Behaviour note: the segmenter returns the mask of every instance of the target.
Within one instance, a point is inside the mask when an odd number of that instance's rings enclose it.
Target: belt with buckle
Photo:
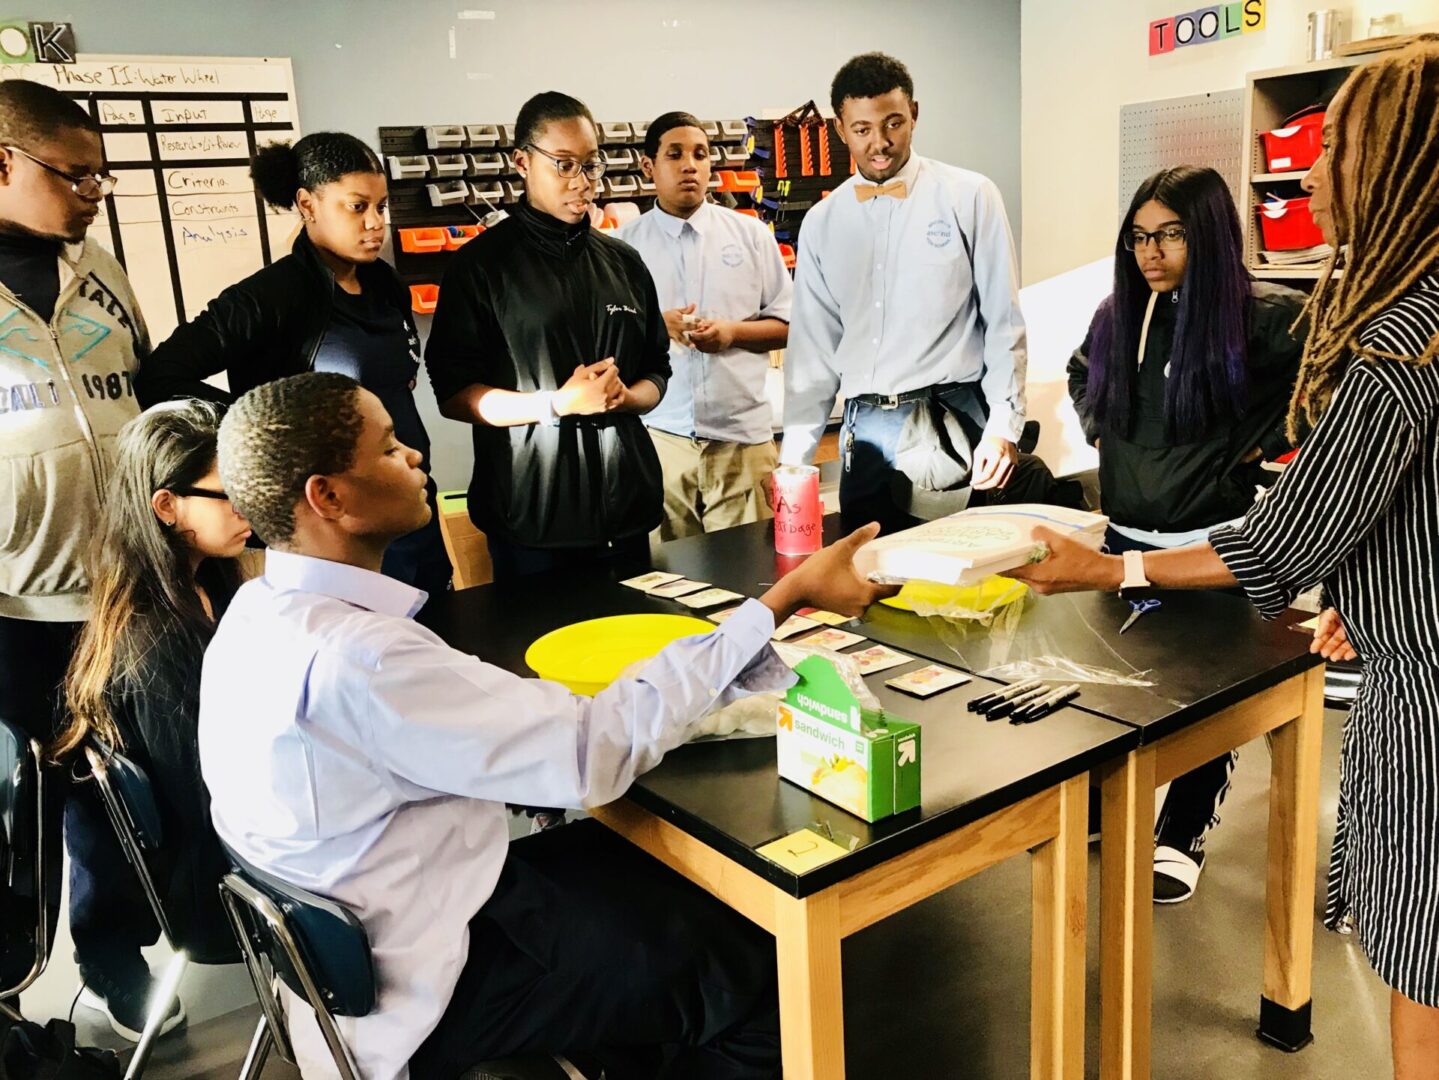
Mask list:
[[[934,393],[943,389],[946,384],[937,385],[890,395],[878,394],[868,394],[856,395],[848,399],[858,403],[888,411],[910,402],[927,399]]]

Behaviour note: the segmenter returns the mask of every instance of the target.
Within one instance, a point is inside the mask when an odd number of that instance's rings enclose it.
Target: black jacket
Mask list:
[[[668,337],[653,280],[636,250],[581,223],[570,227],[521,203],[509,218],[462,247],[446,271],[426,350],[426,366],[440,405],[473,383],[520,393],[559,389],[577,366],[613,357],[625,385],[649,378],[663,393],[670,375]],[[499,427],[473,425],[474,470],[469,492],[469,514],[479,529],[515,543],[540,548],[581,548],[644,534],[660,524],[664,510],[661,472],[654,446],[638,415],[612,413],[563,419],[560,423]]]
[[[1162,295],[1157,303],[1135,389],[1134,407],[1128,432],[1098,421],[1086,397],[1094,324],[1068,364],[1068,389],[1090,445],[1100,439],[1100,489],[1102,510],[1116,524],[1154,531],[1181,532],[1216,525],[1243,515],[1254,502],[1255,486],[1273,478],[1256,461],[1245,466],[1240,460],[1257,446],[1270,461],[1291,449],[1283,424],[1303,348],[1303,341],[1289,332],[1306,299],[1301,292],[1269,283],[1254,281],[1248,319],[1249,408],[1235,421],[1218,426],[1197,440],[1181,443],[1170,433],[1165,415],[1166,370],[1172,350],[1176,318],[1175,305]]]
[[[310,370],[331,319],[335,278],[302,230],[289,254],[223,291],[194,319],[177,327],[169,338],[152,351],[135,382],[136,392],[143,408],[164,400],[193,397],[228,403],[255,386]],[[417,351],[418,341],[407,292],[392,267],[381,260],[357,268],[363,290],[378,290],[393,297],[395,306],[405,314],[406,327]],[[225,370],[230,390],[228,394],[202,381]]]
[[[201,660],[207,640],[196,641],[190,633],[137,614],[130,633],[152,633],[153,641],[134,672],[111,683],[106,694],[127,755],[145,770],[157,798],[162,836],[158,858],[157,889],[178,945],[204,964],[239,960],[237,944],[219,898],[218,883],[230,867],[211,822],[209,794],[201,777],[197,736]],[[208,575],[203,565],[199,574],[210,595],[216,622],[232,598],[217,575]]]

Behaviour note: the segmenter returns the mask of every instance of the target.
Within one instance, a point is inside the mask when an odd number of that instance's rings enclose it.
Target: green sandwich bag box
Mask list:
[[[871,823],[920,805],[920,727],[863,702],[848,685],[831,661],[817,655],[804,658],[794,669],[799,678],[778,707],[777,742],[779,775]]]

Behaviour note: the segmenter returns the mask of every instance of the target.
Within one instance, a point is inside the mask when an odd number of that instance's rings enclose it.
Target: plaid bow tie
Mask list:
[[[871,184],[857,183],[855,189],[858,201],[862,203],[881,195],[887,196],[901,200],[907,198],[907,186],[903,180],[893,180],[883,184]]]

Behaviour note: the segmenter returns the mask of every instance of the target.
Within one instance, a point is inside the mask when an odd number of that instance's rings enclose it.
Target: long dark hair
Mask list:
[[[1152,199],[1172,210],[1185,227],[1188,257],[1179,299],[1165,403],[1167,424],[1172,435],[1185,440],[1197,439],[1217,424],[1240,416],[1248,405],[1247,330],[1252,278],[1245,266],[1241,227],[1234,202],[1222,177],[1211,168],[1186,166],[1159,171],[1144,181],[1134,195],[1115,242],[1114,289],[1095,316],[1087,388],[1097,419],[1121,431],[1129,430],[1141,327],[1151,291],[1124,239],[1139,209]]]
[[[168,647],[178,640],[182,647],[166,657],[167,666],[185,676],[198,674],[199,659],[214,629],[198,597],[185,540],[172,529],[164,529],[151,507],[155,491],[193,486],[216,464],[218,433],[224,407],[210,402],[191,400],[157,405],[125,425],[118,436],[115,467],[107,487],[100,528],[89,555],[92,613],[82,632],[66,678],[66,698],[71,720],[50,751],[58,759],[78,749],[92,733],[116,747],[124,745],[111,713],[112,694],[133,683],[148,652],[164,633]],[[236,559],[206,559],[206,577],[228,596],[239,585],[240,573]]]

